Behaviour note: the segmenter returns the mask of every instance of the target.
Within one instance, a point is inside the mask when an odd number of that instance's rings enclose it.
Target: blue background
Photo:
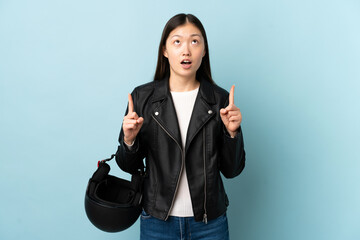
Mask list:
[[[60,239],[138,239],[139,223],[124,232],[113,234],[102,232],[91,225],[85,214],[83,202],[87,181],[96,168],[97,160],[110,156],[117,149],[117,140],[127,102],[127,94],[136,86],[152,80],[155,70],[158,44],[163,27],[169,18],[180,12],[193,13],[202,21],[208,34],[212,72],[217,84],[228,90],[235,83],[235,102],[243,114],[242,125],[248,162],[243,173],[237,178],[224,180],[230,200],[228,215],[231,239],[248,240],[302,240],[306,239],[349,240],[360,239],[359,111],[360,67],[360,2],[353,0],[287,0],[193,1],[95,1],[44,0],[20,1],[0,0],[0,239]],[[122,172],[113,161],[111,174],[129,179],[129,175]]]

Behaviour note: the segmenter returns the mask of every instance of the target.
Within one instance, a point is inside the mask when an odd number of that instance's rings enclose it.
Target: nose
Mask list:
[[[183,47],[184,45],[183,52],[183,56],[191,56],[191,52],[188,44],[184,44]]]

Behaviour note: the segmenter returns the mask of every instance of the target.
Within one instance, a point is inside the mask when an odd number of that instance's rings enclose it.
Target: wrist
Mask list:
[[[237,131],[234,132],[232,131],[227,130],[231,138],[235,138],[237,134]]]
[[[133,139],[129,139],[125,137],[124,136],[123,140],[125,143],[126,144],[129,146],[132,146],[133,145],[135,140]]]

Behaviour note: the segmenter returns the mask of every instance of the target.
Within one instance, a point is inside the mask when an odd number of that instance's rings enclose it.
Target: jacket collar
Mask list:
[[[159,80],[155,81],[155,88],[153,97],[152,101],[154,102],[163,100],[164,99],[168,96],[170,96],[169,81],[169,77],[165,77],[163,80]],[[214,92],[212,84],[207,81],[204,79],[200,79],[200,82],[199,93],[202,99],[207,103],[211,105],[213,105],[216,103],[215,100]]]

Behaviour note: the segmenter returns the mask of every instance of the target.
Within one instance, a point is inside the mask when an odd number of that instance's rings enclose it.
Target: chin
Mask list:
[[[188,69],[190,70],[179,69],[179,71],[172,71],[172,74],[176,75],[180,77],[189,78],[195,76],[196,78],[196,71],[194,72],[195,71]]]
[[[191,72],[192,73],[177,74],[180,76],[188,78],[195,77],[196,77],[196,72]]]

